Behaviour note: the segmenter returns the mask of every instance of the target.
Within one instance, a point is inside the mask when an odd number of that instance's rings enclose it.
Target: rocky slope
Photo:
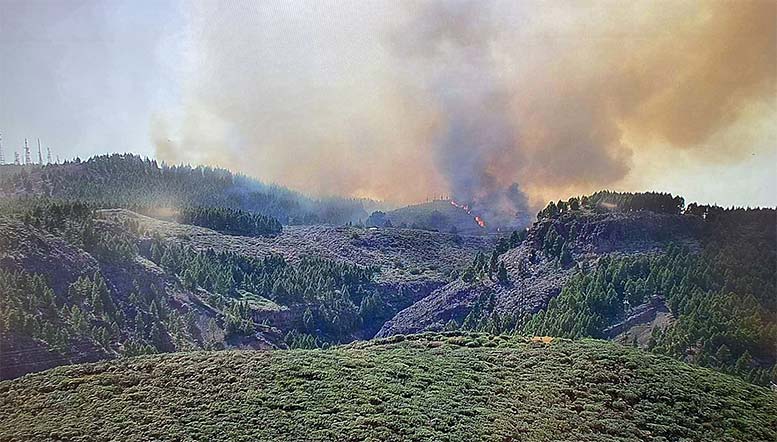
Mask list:
[[[100,259],[63,239],[15,219],[0,216],[0,270],[12,274],[18,272],[25,275],[40,275],[53,292],[56,313],[46,318],[47,327],[64,327],[73,306],[83,307],[83,303],[75,300],[69,294],[69,288],[81,279],[92,279],[98,272],[104,280],[111,300],[120,311],[119,316],[131,317],[138,307],[130,296],[134,292],[163,294],[163,299],[157,300],[177,316],[190,318],[192,326],[186,333],[163,332],[161,337],[166,351],[202,348],[206,341],[224,341],[223,331],[215,335],[208,329],[211,321],[223,325],[223,314],[209,304],[205,293],[184,289],[176,278],[141,256],[119,263]],[[0,332],[0,347],[2,354],[0,361],[0,379],[6,379],[64,364],[93,361],[116,357],[126,350],[123,343],[135,330],[125,323],[109,343],[99,343],[88,330],[80,335],[71,336],[62,344],[30,336],[44,334],[35,325],[24,330],[13,328]],[[268,329],[233,345],[237,347],[272,348],[283,344],[278,330]],[[101,327],[106,325],[100,318],[90,320],[91,327]],[[0,308],[8,308],[5,292],[0,298]],[[42,319],[47,315],[36,313]]]
[[[495,245],[495,237],[482,235],[469,236],[402,228],[365,228],[349,226],[316,225],[306,226],[286,226],[280,235],[265,237],[249,237],[225,235],[206,228],[169,222],[146,216],[122,209],[98,211],[101,217],[118,221],[133,220],[149,235],[156,235],[201,250],[227,251],[254,257],[263,257],[273,253],[281,255],[293,262],[309,255],[365,266],[376,266],[381,269],[379,281],[391,284],[416,284],[432,286],[447,281],[450,273],[468,264],[478,251],[487,251]]]
[[[225,331],[225,310],[230,306],[213,304],[214,295],[201,288],[187,287],[180,278],[149,259],[152,237],[200,251],[212,250],[257,258],[280,254],[293,264],[307,257],[322,258],[363,267],[374,266],[381,269],[372,285],[380,293],[387,294],[390,309],[399,310],[422,298],[448,281],[450,272],[466,265],[478,251],[488,250],[493,244],[492,238],[485,236],[472,237],[396,228],[368,229],[354,227],[316,226],[292,226],[276,237],[249,237],[225,235],[205,228],[162,221],[121,209],[96,211],[96,229],[133,237],[140,253],[118,261],[89,253],[72,241],[12,217],[0,217],[0,270],[41,276],[54,291],[57,319],[46,320],[45,328],[58,327],[72,322],[70,310],[76,305],[84,311],[92,310],[91,300],[76,301],[68,291],[80,279],[93,279],[98,272],[105,281],[111,301],[120,310],[114,325],[96,316],[88,320],[89,327],[106,327],[113,330],[109,342],[98,343],[91,332],[65,338],[66,342],[55,345],[52,339],[44,339],[43,325],[26,327],[24,332],[13,328],[0,334],[4,356],[0,362],[0,378],[9,378],[63,364],[111,358],[126,353],[126,343],[136,339],[135,320],[138,309],[156,309],[152,301],[157,297],[162,312],[154,315],[166,324],[157,340],[157,350],[176,351],[216,346],[259,348],[285,347],[284,337],[290,330],[302,330],[307,304],[280,306],[266,299],[250,294],[254,334],[230,334]],[[357,327],[345,340],[372,338],[385,319],[376,318]],[[29,321],[43,321],[46,315],[33,308]],[[148,306],[138,306],[134,293],[152,300]],[[0,298],[0,308],[4,308],[7,299]],[[145,334],[151,333],[146,325]]]
[[[679,215],[669,215],[643,211],[626,214],[617,212],[599,213],[584,212],[569,214],[553,219],[544,219],[536,223],[528,230],[526,238],[521,245],[501,255],[498,260],[507,270],[508,282],[502,283],[487,277],[469,283],[459,279],[434,291],[428,296],[402,311],[384,325],[376,336],[413,333],[426,330],[441,330],[451,318],[460,324],[480,298],[493,295],[496,311],[501,314],[518,314],[533,313],[545,307],[550,299],[558,294],[569,277],[582,268],[592,267],[601,257],[655,253],[660,251],[670,243],[680,243],[692,249],[698,249],[702,225],[698,218]],[[551,228],[567,244],[572,260],[561,265],[557,259],[543,252],[545,240]]]
[[[777,396],[768,390],[722,374],[630,348],[599,341],[534,340],[512,337],[454,333],[359,343],[327,350],[291,350],[268,352],[196,352],[126,358],[108,362],[62,367],[0,384],[0,441],[92,440],[306,440],[391,441],[422,440],[459,441],[551,440],[588,441],[678,440],[764,441],[777,439]]]

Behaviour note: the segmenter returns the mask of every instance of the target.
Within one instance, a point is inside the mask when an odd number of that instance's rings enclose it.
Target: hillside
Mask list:
[[[513,247],[501,242],[491,255],[479,255],[462,275],[401,312],[384,324],[377,337],[431,330],[479,330],[497,333],[608,338],[730,373],[763,385],[777,381],[777,271],[777,212],[773,209],[729,209],[691,204],[685,209],[682,200],[667,194],[623,194],[600,192],[589,197],[551,204],[539,214],[539,220],[526,232],[525,239]]]
[[[339,226],[319,225],[286,227],[281,234],[269,237],[247,237],[222,234],[209,229],[165,221],[124,210],[100,210],[99,216],[121,223],[126,222],[136,223],[147,235],[171,240],[198,250],[213,250],[237,253],[246,256],[263,257],[273,253],[282,255],[293,262],[305,256],[316,256],[334,260],[367,266],[381,267],[380,279],[387,282],[445,281],[451,271],[459,269],[467,265],[478,251],[485,252],[494,246],[496,238],[484,236],[470,236],[401,228],[389,228],[373,229],[354,226]]]
[[[585,441],[667,440],[767,441],[777,439],[777,397],[773,392],[721,374],[629,348],[598,341],[543,341],[511,337],[452,333],[447,335],[420,335],[348,345],[327,350],[297,350],[266,352],[199,352],[137,357],[102,363],[63,367],[0,384],[0,439],[9,441],[46,440],[363,440],[378,441],[421,440],[458,441],[462,440]]]
[[[320,226],[290,226],[276,236],[247,237],[222,234],[206,228],[163,221],[122,209],[93,210],[89,206],[38,201],[0,217],[0,340],[5,355],[0,362],[0,378],[9,378],[63,364],[98,360],[142,353],[225,348],[259,348],[312,347],[369,338],[395,313],[447,282],[451,273],[465,266],[477,253],[492,247],[491,239],[403,229]]]
[[[544,219],[536,223],[528,230],[526,238],[519,246],[500,255],[497,261],[505,266],[509,283],[502,283],[487,275],[467,281],[462,278],[452,282],[400,313],[383,327],[379,335],[384,336],[401,333],[412,333],[428,329],[440,329],[452,319],[462,323],[480,297],[493,297],[493,312],[518,316],[536,312],[545,307],[548,301],[559,294],[566,281],[582,267],[593,266],[604,256],[631,256],[661,253],[668,244],[681,242],[694,249],[699,248],[697,235],[701,228],[700,220],[680,215],[666,215],[645,211],[634,214],[581,212],[559,219]],[[562,232],[562,238],[575,231],[567,246],[573,262],[559,266],[558,257],[543,252],[543,245],[550,230]]]
[[[21,180],[76,180],[61,171],[72,169],[106,185],[72,189],[56,198],[4,198],[0,213],[0,342],[11,354],[0,361],[0,377],[11,378],[57,365],[148,353],[230,348],[319,348],[359,340],[428,331],[457,330],[613,340],[732,374],[762,386],[777,381],[777,247],[777,212],[773,209],[728,209],[690,204],[672,194],[603,192],[549,204],[530,228],[503,235],[441,231],[383,224],[379,227],[364,227],[359,223],[299,225],[282,225],[273,217],[230,206],[217,182],[229,187],[242,178],[211,169],[169,168],[130,156],[110,156],[54,167],[37,167]],[[471,213],[447,200],[390,211],[414,218],[437,212],[453,214],[465,223],[474,223]],[[197,183],[207,185],[199,205],[139,204],[151,197],[196,197],[180,192]],[[126,181],[142,172],[135,188]],[[144,213],[116,207],[113,200]]]
[[[184,165],[172,166],[131,154],[114,154],[93,157],[83,162],[79,159],[61,164],[19,166],[7,165],[0,166],[0,197],[21,197],[40,196],[73,201],[94,203],[102,207],[144,209],[193,206],[222,207],[246,210],[277,218],[283,224],[343,223],[364,220],[377,204],[373,201],[341,198],[328,198],[316,199],[277,185],[268,184],[222,169]]]
[[[437,200],[429,202],[402,207],[384,213],[380,212],[374,213],[366,221],[368,226],[372,224],[384,226],[388,220],[393,227],[408,227],[445,232],[453,232],[473,234],[481,234],[491,231],[490,227],[483,220],[483,226],[479,225],[475,218],[478,214],[472,213],[469,209],[449,200]]]

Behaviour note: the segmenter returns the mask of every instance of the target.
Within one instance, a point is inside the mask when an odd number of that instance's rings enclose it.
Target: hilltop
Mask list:
[[[469,208],[450,200],[436,200],[429,202],[407,206],[384,212],[374,212],[366,221],[367,225],[385,226],[389,221],[389,225],[396,227],[407,227],[445,232],[475,234],[483,234],[491,231],[483,220],[483,225],[479,225],[475,218],[477,214],[471,212]]]
[[[444,441],[511,440],[538,441],[714,440],[727,441],[774,440],[777,436],[777,397],[766,388],[753,386],[735,378],[629,348],[598,341],[539,340],[478,334],[449,334],[399,337],[321,350],[195,352],[137,357],[102,363],[63,367],[0,384],[0,439],[10,441],[45,440],[260,440],[437,440]]]

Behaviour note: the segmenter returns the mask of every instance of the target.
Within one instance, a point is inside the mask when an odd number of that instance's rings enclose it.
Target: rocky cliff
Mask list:
[[[441,329],[452,319],[460,323],[468,314],[481,296],[493,295],[495,311],[501,314],[518,315],[535,312],[545,307],[550,299],[558,294],[566,281],[581,268],[591,267],[604,256],[642,254],[659,252],[670,243],[681,243],[693,250],[699,250],[699,236],[702,230],[701,220],[695,217],[661,214],[645,211],[630,213],[611,212],[599,213],[580,211],[538,221],[528,230],[526,238],[518,247],[509,250],[498,258],[507,270],[507,282],[501,283],[487,276],[468,283],[458,279],[436,290],[426,297],[400,312],[383,326],[377,337]],[[550,229],[570,251],[570,261],[565,263],[545,251]]]

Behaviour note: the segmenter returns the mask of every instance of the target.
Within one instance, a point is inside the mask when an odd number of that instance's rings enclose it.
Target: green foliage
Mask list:
[[[237,209],[219,208],[200,208],[185,208],[181,210],[177,218],[178,223],[195,225],[209,228],[223,233],[236,235],[249,236],[275,235],[281,233],[282,225],[274,218]]]
[[[294,326],[301,333],[314,333],[332,341],[352,340],[348,337],[365,323],[385,320],[392,312],[383,296],[376,289],[372,278],[379,270],[373,267],[363,267],[320,258],[306,257],[292,264],[279,255],[269,255],[260,259],[232,253],[211,251],[198,252],[173,243],[168,244],[158,240],[150,248],[157,251],[148,256],[165,269],[179,276],[184,286],[190,289],[202,288],[214,295],[209,301],[218,308],[227,308],[227,330],[232,333],[252,333],[250,314],[247,304],[240,304],[242,291],[265,297],[283,306],[303,305],[307,306],[301,322]]]
[[[170,308],[166,297],[158,293],[131,293],[127,302],[119,304],[116,296],[108,286],[103,276],[98,272],[91,276],[81,276],[68,286],[64,293],[56,294],[42,276],[23,272],[11,272],[0,269],[0,332],[40,340],[66,359],[78,355],[74,353],[75,343],[86,341],[95,344],[109,354],[136,355],[159,351],[171,351],[177,348],[173,342],[196,344],[196,339],[182,314]]]
[[[303,224],[323,222],[337,224],[364,219],[367,215],[361,200],[333,198],[315,200],[281,187],[264,184],[241,175],[234,174],[226,170],[207,167],[171,166],[130,154],[112,154],[93,157],[84,163],[79,160],[59,165],[47,165],[30,173],[14,174],[0,177],[0,192],[7,194],[17,194],[47,196],[57,199],[92,203],[102,208],[122,207],[139,211],[157,207],[223,207],[265,214],[287,224]]]
[[[481,252],[477,253],[471,265],[463,271],[461,277],[466,282],[472,282],[476,280],[482,280],[486,275],[493,280],[494,276],[502,284],[509,284],[508,275],[503,263],[500,262],[498,258],[509,250],[517,247],[526,239],[527,231],[525,229],[515,231],[508,237],[501,237],[498,241],[496,246],[488,258]]]
[[[601,191],[588,196],[584,196],[580,198],[574,197],[566,201],[551,202],[537,215],[537,219],[546,219],[555,218],[562,214],[581,210],[633,212],[645,210],[657,213],[672,214],[682,214],[684,206],[684,199],[679,196],[674,196],[668,193],[651,192],[635,193]]]
[[[705,246],[700,255],[672,245],[665,254],[616,259],[601,259],[594,270],[575,275],[563,288],[560,295],[549,302],[547,309],[536,314],[521,327],[520,331],[527,334],[573,337],[601,337],[605,328],[623,318],[625,311],[656,295],[663,295],[677,321],[664,333],[656,333],[650,343],[653,351],[722,370],[760,384],[768,384],[777,362],[777,320],[776,277],[774,270],[777,266],[773,227],[776,220],[774,210],[738,210],[717,211],[715,217],[707,218]]]
[[[0,384],[0,439],[9,441],[46,440],[141,440],[356,440],[379,441],[431,440],[438,441],[502,440],[543,441],[552,440],[599,441],[676,440],[766,441],[777,439],[777,397],[769,390],[714,372],[631,348],[598,341],[536,343],[523,338],[456,333],[403,336],[323,350],[295,350],[268,352],[198,352],[143,356],[93,364],[63,367]]]
[[[137,230],[137,224],[128,220],[124,230],[108,229],[103,226],[97,225],[95,221],[95,205],[79,202],[68,202],[53,200],[46,198],[30,198],[28,199],[7,201],[1,212],[7,215],[20,219],[26,224],[31,225],[57,236],[61,237],[76,247],[82,248],[99,258],[109,262],[120,262],[130,260],[139,253],[134,239],[129,232]]]

